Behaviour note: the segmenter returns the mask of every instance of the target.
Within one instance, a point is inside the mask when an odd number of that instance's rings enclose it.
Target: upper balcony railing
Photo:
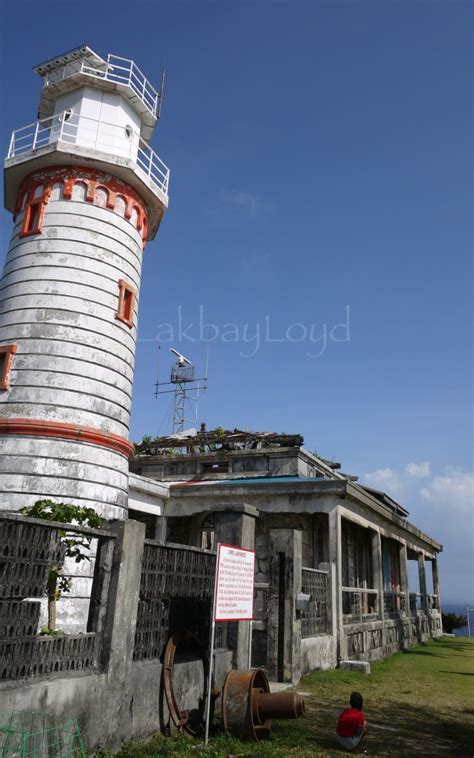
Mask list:
[[[397,617],[400,612],[406,612],[406,593],[398,591],[384,591],[384,617]]]
[[[51,71],[45,76],[44,87],[50,86],[77,74],[82,73],[102,80],[124,85],[130,87],[136,95],[156,119],[159,114],[159,107],[160,95],[149,82],[141,71],[132,60],[109,54],[107,58],[107,68],[101,69],[93,66],[86,60],[74,61]]]
[[[348,624],[365,622],[377,620],[380,614],[380,603],[379,594],[376,589],[370,588],[342,587],[342,601],[343,623]]]
[[[424,595],[421,593],[409,593],[409,605],[411,614],[416,615],[418,611],[426,611],[439,610],[438,596],[434,594],[428,594]]]
[[[15,130],[12,134],[7,158],[12,158],[59,142],[63,142],[80,147],[97,149],[115,156],[130,159],[134,162],[137,173],[152,189],[156,189],[168,196],[169,169],[146,142],[130,127],[105,122],[68,111],[62,113]]]

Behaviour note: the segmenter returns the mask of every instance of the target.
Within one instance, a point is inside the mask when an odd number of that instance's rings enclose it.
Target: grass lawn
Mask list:
[[[334,733],[339,711],[346,706],[351,690],[359,690],[363,695],[369,730],[364,744],[371,755],[384,756],[474,756],[474,639],[444,637],[424,645],[418,645],[403,653],[398,653],[372,666],[371,676],[334,670],[310,674],[303,679],[297,690],[305,695],[306,715],[296,721],[274,722],[271,741],[262,744],[242,743],[218,733],[213,736],[206,750],[201,742],[183,738],[175,739],[158,736],[150,742],[124,746],[119,758],[140,758],[144,756],[197,756],[201,754],[215,758],[237,757],[242,758],[284,758],[291,756],[310,758],[348,755],[335,744]]]

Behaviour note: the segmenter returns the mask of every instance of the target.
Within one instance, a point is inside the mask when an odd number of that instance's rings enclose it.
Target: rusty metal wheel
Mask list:
[[[270,693],[269,683],[265,672],[261,669],[256,669],[249,671],[230,671],[225,680],[222,695],[222,708],[225,731],[239,738],[252,740],[258,742],[270,737],[273,718],[281,719],[298,718],[304,714],[305,708],[303,699],[295,692]]]
[[[163,685],[167,704],[172,721],[178,730],[193,737],[202,733],[204,726],[204,716],[209,677],[209,658],[206,650],[197,637],[188,631],[173,632],[166,645],[163,658]],[[175,693],[173,683],[173,674],[175,655],[178,648],[184,646],[195,648],[198,652],[202,663],[204,678],[202,695],[199,699],[198,707],[192,710],[180,709]],[[211,721],[213,712],[214,695],[211,705]]]

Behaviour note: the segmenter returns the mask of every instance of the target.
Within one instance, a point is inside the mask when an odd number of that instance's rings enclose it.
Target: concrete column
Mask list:
[[[269,539],[270,567],[270,597],[268,623],[267,656],[267,666],[269,678],[273,680],[296,683],[301,679],[301,622],[296,616],[296,598],[301,589],[302,551],[302,530],[270,528]]]
[[[434,593],[436,596],[436,606],[437,610],[441,613],[441,606],[440,591],[439,576],[438,561],[437,557],[432,559],[433,588]]]
[[[405,611],[408,615],[409,611],[409,600],[408,581],[407,558],[407,548],[405,543],[399,542],[399,552],[400,574],[400,592],[405,599]]]
[[[383,571],[382,558],[381,535],[377,532],[372,532],[372,559],[374,579],[374,587],[378,592],[378,615],[380,620],[384,621],[384,590]]]
[[[134,520],[111,524],[117,533],[115,543],[109,591],[109,598],[104,628],[103,649],[104,660],[108,662],[107,673],[110,680],[116,683],[125,684],[129,678],[132,666],[136,625],[145,534],[145,525]]]
[[[333,589],[335,581],[335,569],[333,577],[333,564],[326,562],[322,562],[317,565],[319,570],[327,572],[328,576],[327,595],[327,633],[332,634],[333,638],[337,632],[337,630],[334,625],[333,620],[336,617],[335,608],[333,612],[333,603],[332,601]]]
[[[422,610],[427,614],[427,593],[426,576],[425,557],[423,553],[418,553],[418,566],[419,578],[420,592],[422,596]]]
[[[250,505],[243,504],[230,506],[228,510],[216,510],[214,513],[215,525],[216,543],[222,543],[250,549],[254,549],[255,529],[255,519],[258,518],[258,510]]]
[[[162,544],[166,544],[167,528],[167,517],[163,515],[157,517],[156,529],[155,534],[155,540]]]
[[[345,653],[342,649],[344,638],[344,632],[342,614],[342,550],[341,527],[341,519],[337,506],[329,514],[329,561],[331,568],[331,581],[330,612],[331,624],[330,629],[332,634],[337,640],[337,657],[339,661],[345,657]]]
[[[258,516],[258,510],[252,506],[244,504],[231,506],[231,510],[215,511],[214,515],[215,521],[215,536],[216,544],[221,543],[249,549],[253,549],[255,540],[255,521]],[[227,622],[227,643],[234,653],[234,665],[237,670],[248,670],[248,655],[250,640],[250,624],[247,620],[239,622]]]

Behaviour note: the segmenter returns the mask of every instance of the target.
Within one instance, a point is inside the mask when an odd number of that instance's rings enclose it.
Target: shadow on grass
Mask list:
[[[458,758],[472,757],[473,727],[465,722],[466,716],[460,713],[449,716],[423,706],[401,705],[392,704],[377,708],[367,709],[368,731],[364,746],[370,754],[382,756],[416,755],[432,757],[454,755]],[[313,736],[311,741],[316,751],[328,751],[332,754],[340,752],[334,736],[335,722],[327,723],[327,714],[318,715],[315,711],[310,714],[313,718],[312,728]]]
[[[460,672],[454,671],[440,670],[439,673],[451,674],[465,676],[474,676],[474,672]]]
[[[467,657],[474,660],[474,645],[469,643],[465,644],[447,643],[439,643],[434,639],[429,646],[417,646],[403,651],[403,655],[424,655],[438,657],[450,657],[453,651],[457,653],[456,658],[463,657]],[[464,655],[468,650],[471,655]]]
[[[431,641],[432,646],[437,645],[442,649],[463,650],[470,649],[474,656],[474,643],[466,641],[467,642],[444,642],[436,640]],[[459,640],[468,639],[470,638],[457,638]]]
[[[320,708],[309,700],[306,715],[296,721],[274,721],[271,740],[258,744],[245,742],[223,736],[221,723],[217,721],[207,750],[203,749],[202,740],[164,738],[161,734],[150,742],[125,746],[119,754],[120,758],[164,758],[168,756],[187,758],[205,753],[212,758],[310,758],[349,755],[339,747],[335,737],[338,707]],[[451,714],[432,710],[427,706],[398,705],[394,703],[387,703],[383,707],[367,709],[368,731],[364,744],[370,755],[382,758],[400,756],[425,756],[429,758],[438,758],[450,756],[465,758],[472,756],[472,730],[468,723],[469,717],[466,710]]]

